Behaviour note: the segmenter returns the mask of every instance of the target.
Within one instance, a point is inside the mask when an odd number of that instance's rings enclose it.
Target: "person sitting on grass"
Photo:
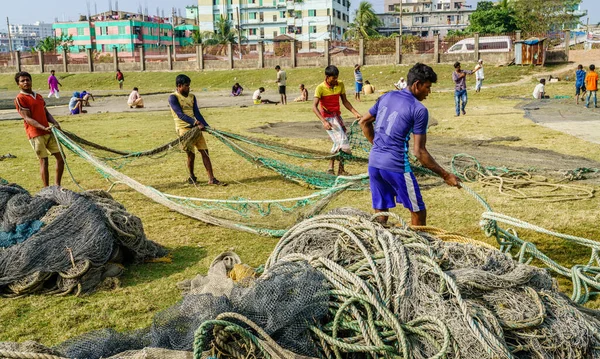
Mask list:
[[[308,101],[308,92],[304,84],[300,84],[299,88],[300,92],[300,96],[295,99],[294,98],[294,102],[304,102]]]
[[[142,98],[139,92],[137,87],[134,87],[128,98],[128,106],[131,108],[142,108],[144,107],[144,103]]]
[[[362,118],[360,114],[347,99],[344,83],[338,80],[339,72],[337,66],[331,65],[325,68],[325,81],[316,87],[313,104],[313,111],[320,121],[330,137],[333,143],[331,150],[331,154],[336,154],[342,151],[351,155],[351,150],[344,123],[341,117],[340,102],[358,119]],[[342,156],[331,157],[329,168],[327,174],[334,174],[335,158],[339,158],[338,176],[347,176],[349,175],[345,170]]]
[[[176,91],[170,95],[168,100],[178,136],[182,136],[194,127],[198,127],[202,130],[209,126],[201,114],[199,110],[196,98],[190,91],[191,80],[187,75],[181,74],[176,77]],[[187,144],[183,149],[187,155],[187,166],[189,173],[188,184],[197,184],[197,178],[194,173],[194,166],[195,158],[194,147],[198,150],[202,157],[202,161],[207,173],[209,185],[215,185],[226,186],[227,184],[218,180],[214,175],[211,161],[209,156],[208,149],[204,136],[200,133],[194,143]]]
[[[87,113],[87,111],[82,109],[84,100],[81,97],[79,92],[74,92],[73,95],[70,100],[68,105],[69,111],[71,115],[75,115],[83,113]]]
[[[232,86],[231,95],[236,97],[242,95],[244,89],[243,88],[239,83],[236,83]]]
[[[94,102],[95,100],[92,94],[90,93],[85,90],[81,92],[80,97],[83,101],[83,105],[87,107],[89,107],[90,106],[89,101],[90,97]]]
[[[545,85],[546,81],[545,79],[540,79],[540,83],[534,88],[533,94],[533,98],[536,99],[547,99],[550,97],[546,95],[545,89]]]
[[[364,83],[364,85],[363,90],[364,94],[374,94],[375,92],[375,87],[372,85],[370,83],[367,79]]]
[[[252,98],[255,105],[264,104],[274,104],[276,105],[280,102],[276,102],[266,99],[262,99],[261,94],[265,91],[264,87],[261,87],[255,91]]]

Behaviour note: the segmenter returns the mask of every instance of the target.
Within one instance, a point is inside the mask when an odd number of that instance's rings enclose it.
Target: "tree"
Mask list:
[[[495,5],[490,1],[482,1],[478,3],[476,11],[470,16],[470,24],[467,30],[468,33],[495,34],[513,32],[518,29],[516,20],[514,16],[514,11],[508,0],[504,0]]]
[[[232,23],[225,17],[221,16],[215,23],[215,32],[205,32],[202,36],[202,43],[208,45],[213,45],[233,43],[238,43],[239,36],[237,30],[233,28]],[[244,41],[243,36],[240,40]]]
[[[344,33],[345,38],[354,39],[367,39],[380,36],[379,35],[376,29],[382,24],[375,14],[372,4],[367,1],[362,1],[355,11],[354,22],[348,26],[348,30]]]
[[[581,0],[515,0],[510,3],[515,12],[514,16],[518,27],[524,32],[530,34],[541,34],[550,31],[555,31],[570,27],[574,24],[578,24],[581,15],[575,15],[574,11],[581,2]]]
[[[61,37],[47,37],[41,40],[35,48],[37,51],[50,52],[56,51],[57,47],[62,47],[68,49],[70,45],[71,47],[74,41],[72,35],[61,34]]]

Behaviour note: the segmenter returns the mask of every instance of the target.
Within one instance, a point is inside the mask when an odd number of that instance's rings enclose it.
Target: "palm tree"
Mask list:
[[[371,3],[363,0],[355,11],[354,22],[349,25],[348,29],[344,35],[346,38],[357,39],[367,39],[380,36],[375,29],[381,25],[381,21],[377,17]]]
[[[221,16],[215,23],[215,32],[205,32],[203,35],[203,43],[207,45],[213,45],[233,43],[238,43],[239,36],[237,30],[233,28],[232,23],[225,17]]]

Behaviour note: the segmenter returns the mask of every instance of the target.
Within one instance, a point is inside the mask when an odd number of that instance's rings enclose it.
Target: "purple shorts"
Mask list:
[[[79,114],[79,108],[75,108],[70,111],[72,115],[76,115]]]
[[[379,210],[383,210],[396,207],[396,203],[400,203],[412,212],[418,212],[426,209],[420,191],[416,178],[412,172],[406,172],[404,173],[385,170],[369,166],[368,171],[370,179],[370,186],[372,197],[373,208]]]

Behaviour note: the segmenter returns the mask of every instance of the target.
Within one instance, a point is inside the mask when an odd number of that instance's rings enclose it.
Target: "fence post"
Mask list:
[[[88,70],[89,72],[93,72],[94,70],[93,60],[93,56],[92,49],[90,48],[86,48],[86,54],[88,61]]]
[[[521,39],[521,31],[519,30],[516,31],[516,35],[515,37],[516,41],[520,41]]]
[[[475,61],[476,63],[479,59],[479,33],[475,33],[474,36],[474,53]]]
[[[362,66],[364,65],[364,60],[365,56],[364,51],[364,39],[360,38],[362,39],[359,39],[359,65]]]
[[[140,63],[140,71],[144,71],[146,70],[145,59],[145,50],[143,46],[143,45],[139,47]]]
[[[15,61],[16,71],[19,72],[21,71],[21,55],[20,51],[15,51]]]
[[[296,40],[294,40],[290,42],[291,56],[291,68],[295,68],[296,66]]]
[[[43,52],[42,50],[38,50],[38,54],[40,70],[40,73],[44,73],[44,57]]]
[[[258,68],[262,69],[263,67],[264,69],[264,43],[261,41],[259,41],[257,45],[258,55]]]
[[[329,51],[330,47],[330,41],[327,39],[325,39],[324,42],[324,56],[326,60],[326,65],[325,67],[330,65],[330,55]]]
[[[63,53],[63,72],[67,73],[68,71],[68,62],[67,51],[66,47],[63,47],[62,51]]]
[[[439,52],[440,38],[439,34],[435,34],[434,37],[434,62],[435,64],[439,64],[440,62],[440,56]]]
[[[172,50],[171,46],[166,46],[167,50],[167,55],[168,69],[170,72],[173,68],[172,54]]]
[[[201,44],[197,44],[196,47],[196,52],[197,66],[199,71],[203,70],[204,68],[203,49],[203,45]]]
[[[565,53],[568,63],[569,56],[570,38],[570,30],[566,30],[564,35],[565,37]]]
[[[112,50],[113,56],[113,63],[114,71],[117,71],[118,67],[118,52],[116,47],[113,47],[113,52]]]
[[[227,45],[228,57],[229,65],[229,69],[233,69],[234,68],[233,53],[233,46],[231,42],[230,41]]]
[[[401,43],[401,39],[399,36],[395,38],[395,45],[396,49],[395,56],[395,63],[397,64],[401,64],[402,62],[402,52]]]

